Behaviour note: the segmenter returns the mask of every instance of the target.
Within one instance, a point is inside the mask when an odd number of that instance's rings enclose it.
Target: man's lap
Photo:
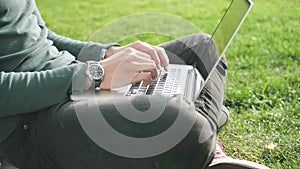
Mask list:
[[[188,168],[199,168],[208,164],[213,155],[216,127],[214,121],[215,117],[208,119],[207,115],[212,111],[219,111],[218,108],[221,104],[223,97],[224,81],[226,65],[221,67],[222,70],[217,71],[213,77],[212,82],[204,90],[203,95],[198,98],[205,103],[202,105],[197,104],[197,112],[193,104],[186,103],[182,98],[177,97],[166,99],[162,97],[155,98],[161,104],[165,104],[165,108],[161,112],[161,116],[152,122],[148,123],[140,123],[132,122],[119,114],[127,111],[129,116],[131,108],[124,110],[124,106],[128,106],[128,97],[124,100],[99,100],[95,102],[84,101],[78,102],[70,102],[62,103],[36,113],[25,115],[18,128],[1,146],[2,150],[11,162],[25,167],[21,168],[32,168],[32,166],[42,166],[45,168],[113,168],[141,168],[145,169],[150,168]],[[188,131],[186,136],[181,139],[171,148],[150,157],[140,158],[131,158],[125,157],[115,152],[111,152],[104,146],[93,140],[90,133],[86,131],[84,120],[90,120],[93,114],[101,112],[108,123],[116,131],[125,135],[138,139],[152,137],[171,129],[179,115],[183,115],[182,118],[188,122],[194,122]],[[149,101],[149,97],[132,97],[129,101],[131,106],[142,113],[151,107],[151,103],[145,104],[145,102]],[[205,68],[199,71],[209,70],[213,59],[203,59],[204,55],[197,59],[197,55],[192,57],[198,61],[198,68],[203,64]],[[193,35],[194,42],[200,39],[203,43],[207,45],[207,36],[203,35]],[[98,137],[108,137],[100,129],[95,127],[95,131],[100,133]],[[162,46],[173,51],[170,47],[179,43],[171,42]],[[154,146],[165,146],[159,142],[153,145]],[[97,123],[87,125],[89,126],[97,126]],[[183,41],[188,42],[188,38],[183,38]],[[221,92],[210,92],[210,90],[219,91]],[[178,134],[182,133],[179,127]],[[87,119],[83,119],[79,117],[88,117]],[[215,116],[219,112],[213,112]],[[178,53],[172,51],[176,56]],[[170,59],[171,63],[175,59]],[[138,146],[132,149],[138,149]],[[183,60],[187,58],[182,57]]]
[[[49,168],[121,168],[152,168],[165,168],[173,166],[180,168],[198,168],[203,165],[208,163],[212,153],[215,134],[211,133],[204,138],[203,132],[204,124],[207,124],[205,130],[209,130],[209,125],[206,119],[194,110],[193,104],[184,103],[179,97],[170,99],[167,103],[166,111],[162,112],[162,116],[153,122],[145,125],[131,122],[118,115],[108,102],[101,103],[100,101],[92,103],[88,101],[74,102],[67,102],[63,104],[56,105],[48,109],[35,113],[25,115],[18,129],[9,138],[10,142],[5,142],[3,150],[7,152],[8,158],[14,160],[9,162],[22,166],[21,168],[30,168],[38,166]],[[189,132],[180,140],[178,144],[166,151],[151,157],[143,158],[128,158],[121,155],[116,155],[104,149],[90,138],[82,125],[78,119],[78,114],[83,113],[93,113],[88,110],[98,108],[104,115],[107,120],[111,122],[113,128],[123,134],[136,138],[144,138],[156,135],[160,132],[164,132],[171,128],[173,123],[181,112],[186,121],[193,122],[193,118],[196,118]],[[132,103],[137,107],[144,107],[145,103],[145,98],[133,99]],[[86,112],[75,112],[81,107],[86,109]],[[101,133],[101,129],[94,129],[99,131],[100,137],[107,137]],[[137,149],[140,147],[132,147],[132,149]],[[24,124],[29,127],[24,129]],[[156,143],[151,146],[159,146]],[[177,130],[178,134],[183,131]],[[177,105],[182,104],[181,108]],[[18,155],[14,154],[20,152]]]

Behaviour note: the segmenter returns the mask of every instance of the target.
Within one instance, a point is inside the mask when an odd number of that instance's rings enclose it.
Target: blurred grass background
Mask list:
[[[293,169],[300,168],[300,121],[299,117],[300,109],[300,26],[300,0],[254,0],[254,7],[226,53],[229,67],[226,89],[226,106],[230,108],[231,114],[230,123],[219,132],[219,139],[224,145],[227,154],[234,158],[244,159],[259,162],[272,168]],[[156,0],[132,1],[112,0],[108,1],[100,0],[37,0],[37,4],[49,28],[62,35],[81,40],[89,40],[94,32],[105,25],[121,17],[132,14],[147,12],[160,12],[174,15],[185,19],[198,27],[201,32],[211,33],[229,4],[230,0]],[[154,44],[158,44],[170,39],[170,37],[164,37],[151,34],[143,34],[128,39],[123,43],[139,39]]]

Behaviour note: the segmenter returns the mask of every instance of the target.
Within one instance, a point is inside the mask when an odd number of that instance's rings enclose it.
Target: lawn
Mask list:
[[[300,0],[256,0],[253,9],[236,37],[226,53],[229,66],[226,90],[226,106],[231,110],[231,119],[229,124],[219,132],[219,140],[222,141],[227,152],[231,157],[255,161],[266,165],[272,168],[295,169],[300,167],[300,120],[299,116],[300,110]],[[117,19],[124,16],[146,12],[156,12],[174,15],[194,24],[202,32],[211,33],[231,0],[156,0],[130,1],[112,0],[108,1],[92,0],[37,0],[38,5],[49,28],[58,33],[75,39],[90,40],[92,35],[99,29]],[[171,38],[148,33],[126,38],[122,43],[138,39],[154,44],[158,44]]]

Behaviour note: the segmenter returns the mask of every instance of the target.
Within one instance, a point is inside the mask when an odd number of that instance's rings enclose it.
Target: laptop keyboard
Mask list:
[[[181,71],[180,69],[171,69],[167,72],[163,70],[159,70],[158,72],[158,76],[151,84],[147,85],[143,84],[143,80],[139,83],[133,84],[127,93],[126,96],[132,96],[137,95],[135,96],[144,95],[155,95],[172,96],[180,94],[179,84],[178,83]]]

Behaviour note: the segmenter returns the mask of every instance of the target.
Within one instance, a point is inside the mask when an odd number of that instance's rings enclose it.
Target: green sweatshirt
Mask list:
[[[104,48],[109,48],[111,45],[96,44],[98,43],[76,41],[56,34],[47,28],[37,8],[34,0],[1,0],[0,3],[0,99],[0,143],[15,129],[22,114],[33,112],[43,109],[55,104],[68,100],[71,93],[72,85],[75,90],[80,91],[84,91],[86,64],[70,64],[74,59],[89,60],[99,60],[100,51]],[[74,77],[80,79],[77,84],[71,84]],[[82,53],[89,56],[89,58],[79,55]]]

